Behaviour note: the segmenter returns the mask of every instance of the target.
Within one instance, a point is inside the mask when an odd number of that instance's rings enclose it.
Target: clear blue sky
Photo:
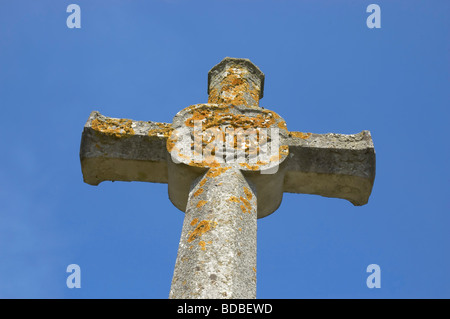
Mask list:
[[[2,125],[0,168],[0,297],[41,298],[168,298],[184,214],[173,206],[167,197],[167,184],[105,182],[96,187],[83,183],[79,159],[79,147],[82,130],[91,110],[97,110],[108,116],[167,122],[181,109],[207,100],[207,71],[226,56],[249,58],[266,74],[265,93],[260,105],[277,112],[286,119],[290,130],[319,133],[354,133],[371,130],[377,156],[376,178],[371,198],[366,206],[356,207],[344,200],[310,195],[285,194],[281,207],[272,215],[258,221],[258,298],[450,298],[450,255],[449,143],[450,95],[449,85],[450,1],[349,1],[262,1],[258,0],[196,1],[100,1],[0,0],[0,102]],[[81,289],[66,288],[66,267],[73,262],[81,267]],[[66,8],[71,2],[81,6],[81,29],[68,29]],[[381,6],[381,29],[368,29],[366,8],[371,2]],[[381,289],[368,289],[366,267],[373,262],[381,267]]]

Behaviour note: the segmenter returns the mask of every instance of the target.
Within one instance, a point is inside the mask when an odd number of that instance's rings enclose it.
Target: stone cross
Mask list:
[[[104,181],[138,181],[168,184],[169,198],[185,215],[169,298],[256,298],[256,251],[257,219],[271,214],[279,207],[284,192],[310,194],[346,199],[357,206],[366,204],[371,192],[375,175],[375,152],[370,133],[366,130],[354,135],[305,133],[287,130],[286,122],[275,112],[259,107],[259,100],[263,97],[264,75],[249,59],[226,58],[208,72],[208,103],[189,106],[175,116],[172,124],[111,118],[92,111],[83,130],[80,153],[80,158],[84,181],[92,186]],[[268,156],[250,157],[259,153]],[[250,142],[252,133],[257,138]]]

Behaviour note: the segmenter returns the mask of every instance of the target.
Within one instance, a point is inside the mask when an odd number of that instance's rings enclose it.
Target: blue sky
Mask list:
[[[96,187],[83,183],[79,159],[79,148],[82,129],[91,111],[96,109],[106,116],[167,122],[181,109],[207,100],[207,71],[226,56],[250,58],[266,75],[264,98],[260,105],[275,111],[285,118],[290,130],[319,133],[357,133],[363,130],[371,130],[377,157],[376,178],[369,204],[357,208],[345,200],[286,193],[278,212],[258,221],[258,255],[257,298],[450,298],[450,257],[449,140],[449,1],[349,1],[218,1],[105,1],[0,0],[0,103],[3,133],[0,142],[0,298],[168,298],[184,214],[171,205],[164,184],[105,182]],[[373,2],[381,7],[381,29],[368,29],[366,7]],[[81,9],[81,29],[67,29],[67,5],[77,3]],[[381,267],[381,289],[368,289],[366,266],[374,263]],[[74,263],[81,267],[81,289],[68,289],[66,267]]]

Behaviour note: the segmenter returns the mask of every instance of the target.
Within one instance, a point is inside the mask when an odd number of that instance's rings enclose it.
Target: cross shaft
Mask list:
[[[169,298],[222,298],[247,299],[256,297],[256,232],[257,228],[256,195],[253,188],[240,171],[229,167],[210,168],[203,176],[195,182],[190,192],[178,252]]]

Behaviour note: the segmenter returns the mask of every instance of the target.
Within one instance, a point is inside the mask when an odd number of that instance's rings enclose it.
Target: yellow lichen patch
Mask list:
[[[229,112],[229,108],[214,108],[200,107],[192,111],[192,116],[185,120],[185,125],[188,127],[194,127],[196,122],[197,121],[201,122],[202,131],[212,128],[228,127],[245,129],[260,128],[267,128],[274,124],[279,117],[275,112],[265,112],[252,116],[248,116],[244,114],[234,114]]]
[[[256,268],[254,267],[252,267],[252,269],[256,274]]]
[[[279,161],[281,157],[286,156],[289,154],[289,147],[286,145],[282,145],[279,147],[279,151],[278,154],[272,155],[269,160],[271,161],[269,162],[275,162]]]
[[[194,127],[195,122],[198,121],[204,122],[204,120],[212,116],[213,114],[212,110],[208,109],[204,107],[200,107],[200,108],[195,109],[192,114],[192,117],[186,119],[185,124],[188,127]]]
[[[186,160],[190,160],[190,156],[179,152],[178,154],[177,154],[179,158]]]
[[[267,162],[258,160],[256,163],[258,165],[266,165],[269,163]]]
[[[212,154],[204,156],[204,158],[203,163],[207,163],[209,165],[218,163],[217,162],[217,158],[216,160],[215,154]],[[209,154],[208,149],[209,148],[205,148],[205,152],[206,150]],[[214,153],[213,151],[212,153]]]
[[[194,192],[193,196],[196,197],[202,193],[204,191],[203,188],[199,188],[196,192]]]
[[[250,190],[246,187],[244,187],[244,192],[248,200],[251,200],[252,198],[252,194]]]
[[[210,168],[207,173],[205,177],[212,178],[216,177],[220,175],[232,167],[219,167],[217,168]]]
[[[241,105],[249,106],[258,105],[260,92],[260,87],[250,82],[246,75],[248,74],[248,70],[238,65],[231,65],[225,72],[226,75],[222,81],[218,84],[218,88],[214,88],[210,90],[209,95],[208,103],[225,104],[234,106]]]
[[[280,156],[284,156],[283,155],[287,156],[289,153],[289,147],[286,145],[281,145],[279,148],[279,150]]]
[[[308,133],[298,132],[292,131],[294,132],[289,132],[289,135],[292,137],[300,138],[304,139],[308,139],[312,134],[313,133]]]
[[[281,121],[279,122],[278,122],[277,126],[281,129],[287,129],[287,126],[285,121]]]
[[[235,196],[231,196],[229,199],[229,201],[237,203],[239,203],[239,199]]]
[[[249,170],[259,170],[260,166],[259,168],[259,165],[251,165],[247,163],[240,163],[239,165],[248,169]]]
[[[171,134],[173,130],[172,127],[172,125],[167,123],[157,123],[155,124],[159,127],[156,129],[151,129],[148,131],[148,135],[151,136],[155,136],[168,138]]]
[[[244,206],[245,209],[242,209],[242,208],[243,205],[241,205],[241,208],[245,214],[247,212],[250,213],[251,213],[252,206],[250,202],[246,199],[241,196],[240,197],[241,202],[245,205]]]
[[[170,153],[174,150],[175,151],[179,151],[179,149],[175,146],[177,141],[177,139],[176,134],[170,134],[168,138],[166,144],[167,151]]]
[[[189,163],[190,166],[206,168],[205,167],[213,168],[217,168],[221,166],[221,164],[220,163],[216,161],[215,157],[212,157],[207,160],[203,160],[202,162],[196,162],[192,160]],[[212,162],[211,159],[211,158],[213,158]]]
[[[206,204],[208,202],[205,200],[201,200],[197,203],[196,207],[199,208],[200,208]]]
[[[207,244],[211,244],[213,242],[211,241],[206,242],[204,241],[199,241],[198,245],[202,248],[200,249],[204,251],[206,250],[206,246]]]
[[[190,222],[191,226],[195,226],[198,222],[198,218],[194,218],[191,222],[191,224]]]
[[[135,133],[132,127],[132,120],[124,119],[116,119],[108,118],[104,120],[100,120],[98,117],[91,121],[91,126],[94,130],[105,134],[114,136],[118,138],[123,137],[134,135]]]
[[[200,104],[190,106],[183,111],[186,117],[183,116],[185,126],[192,129],[190,133],[193,141],[189,150],[184,148],[184,152],[188,152],[191,158],[180,156],[182,162],[191,166],[206,168],[220,168],[227,160],[234,161],[233,153],[241,160],[243,155],[248,161],[249,157],[254,158],[259,154],[267,152],[267,145],[271,140],[271,136],[264,130],[270,128],[273,135],[273,130],[280,128],[287,130],[284,120],[277,113],[267,110],[262,110],[255,106],[249,106],[250,110],[254,108],[256,112],[250,111],[243,114],[232,105],[216,104]],[[174,146],[177,142],[176,129],[167,140],[167,150],[173,154],[175,150]],[[269,163],[260,161],[255,163],[241,165],[249,170],[261,170],[261,165],[265,165]],[[225,148],[227,153],[226,158],[223,152]],[[212,95],[215,89],[211,88]]]
[[[200,237],[205,233],[214,228],[217,224],[217,222],[213,221],[206,220],[202,220],[196,227],[189,235],[188,240],[187,240],[189,243]]]

